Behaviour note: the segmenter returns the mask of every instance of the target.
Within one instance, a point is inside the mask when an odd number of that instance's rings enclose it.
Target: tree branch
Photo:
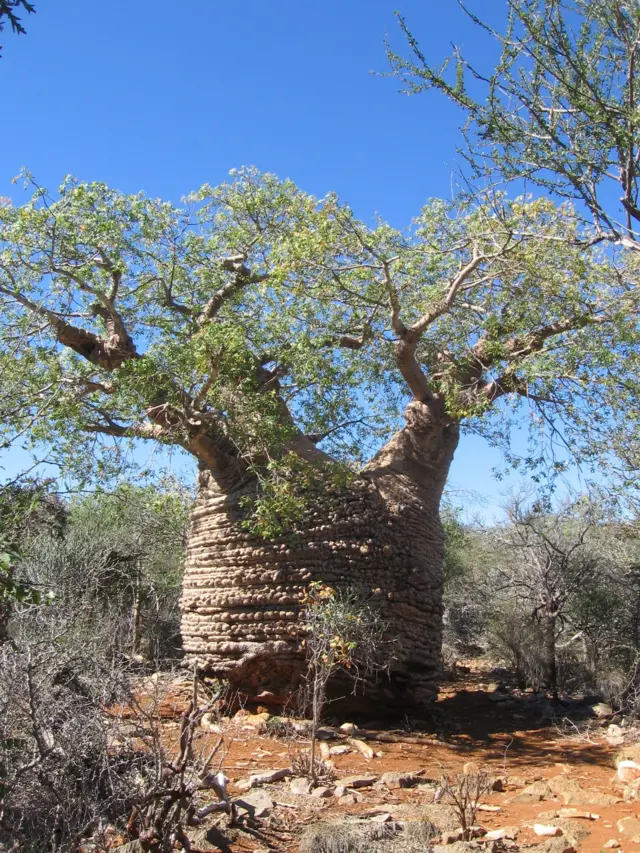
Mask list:
[[[443,300],[435,305],[430,311],[426,313],[410,327],[412,331],[420,335],[427,329],[427,327],[443,314],[450,310],[454,302],[456,295],[463,284],[468,278],[486,258],[478,250],[474,245],[472,260],[468,264],[461,268],[449,287],[447,294]]]
[[[246,257],[243,253],[223,260],[222,267],[225,271],[235,272],[234,279],[214,293],[201,312],[197,320],[197,325],[201,327],[216,316],[226,301],[236,293],[246,286],[267,280],[268,274],[252,275],[251,271],[245,265]]]

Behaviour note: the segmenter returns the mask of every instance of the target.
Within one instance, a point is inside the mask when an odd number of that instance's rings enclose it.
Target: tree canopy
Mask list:
[[[113,448],[123,440],[149,439],[183,447],[224,484],[246,470],[272,472],[287,459],[336,459],[356,464],[398,423],[405,403],[412,398],[496,441],[506,438],[510,421],[528,410],[535,433],[586,452],[594,430],[605,429],[635,400],[638,332],[637,254],[582,250],[581,243],[592,234],[568,202],[559,207],[546,200],[494,198],[491,203],[430,201],[409,229],[399,231],[382,222],[369,228],[333,195],[317,200],[287,181],[246,168],[218,187],[203,186],[181,206],[67,178],[54,196],[32,182],[34,197],[21,207],[4,198],[0,211],[1,417],[5,445],[19,437],[43,445],[77,477],[85,476],[88,462],[96,459],[101,478],[122,465]],[[542,458],[532,452],[530,465]]]
[[[4,29],[6,22],[8,22],[13,32],[17,34],[25,34],[26,32],[21,18],[17,12],[23,10],[28,13],[35,13],[35,6],[26,0],[0,0],[0,34]]]
[[[640,4],[635,0],[506,0],[506,22],[501,31],[460,2],[464,11],[486,37],[499,45],[499,59],[491,71],[476,67],[459,48],[441,65],[433,64],[421,51],[418,40],[403,17],[398,16],[410,50],[410,58],[388,51],[392,69],[410,94],[437,89],[461,107],[466,115],[464,157],[472,164],[474,175],[524,181],[553,195],[576,202],[580,211],[591,214],[596,228],[591,240],[617,241],[636,250],[640,249],[638,238],[639,209],[640,135],[638,108],[640,90],[639,67]]]
[[[497,185],[535,189],[561,201],[570,200],[589,227],[581,235],[584,251],[604,243],[636,253],[640,250],[640,190],[639,68],[640,4],[635,0],[505,0],[506,20],[503,28],[491,24],[461,2],[461,8],[486,38],[500,49],[494,69],[485,69],[471,63],[459,48],[441,66],[427,58],[405,18],[398,17],[409,48],[408,56],[388,50],[392,69],[409,94],[436,89],[457,104],[465,114],[464,143],[459,152],[471,168],[465,175],[472,187]],[[620,433],[612,426],[604,436],[605,447],[616,451],[628,473],[640,469],[640,446],[633,402],[629,397],[626,429]],[[625,397],[631,386],[625,382],[622,392]],[[635,441],[628,440],[635,428]]]

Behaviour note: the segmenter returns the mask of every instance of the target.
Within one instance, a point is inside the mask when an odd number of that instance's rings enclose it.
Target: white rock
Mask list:
[[[605,703],[597,703],[591,707],[591,711],[594,716],[599,719],[605,718],[613,714],[613,710],[611,706]]]
[[[550,837],[555,837],[563,835],[561,828],[556,826],[540,824],[535,824],[533,828],[535,834],[539,836]]]
[[[346,722],[339,726],[339,731],[343,734],[348,736],[352,736],[358,733],[359,729],[354,723]]]
[[[350,748],[345,745],[335,746],[330,748],[330,755],[334,756],[339,755],[344,755],[350,753]]]
[[[291,792],[297,795],[306,795],[310,793],[312,785],[308,779],[300,777],[298,777],[291,780],[289,787],[290,787]]]
[[[252,812],[254,817],[259,817],[267,815],[274,808],[274,802],[265,791],[254,791],[247,794],[240,800],[236,800],[237,805],[243,807],[248,807],[248,811]]]
[[[617,772],[618,777],[620,780],[628,783],[640,777],[640,765],[633,761],[629,760],[624,760],[619,762]]]
[[[580,811],[575,808],[560,808],[556,815],[561,818],[580,819],[595,821],[600,819],[600,815],[586,811]]]
[[[488,831],[484,837],[485,841],[497,841],[507,838],[506,829],[496,829]]]

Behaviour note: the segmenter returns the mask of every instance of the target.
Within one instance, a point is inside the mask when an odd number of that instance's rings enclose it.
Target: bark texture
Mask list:
[[[255,486],[250,483],[223,491],[209,472],[200,474],[200,487],[193,514],[182,600],[182,634],[187,658],[205,672],[229,679],[237,689],[266,703],[283,701],[297,687],[304,668],[304,653],[300,646],[300,601],[310,581],[320,580],[332,585],[358,584],[377,592],[391,637],[398,638],[392,672],[367,685],[363,701],[396,710],[428,704],[437,695],[442,625],[443,535],[439,517],[439,502],[458,438],[458,426],[425,404],[413,401],[405,414],[407,424],[366,466],[357,482],[342,493],[328,496],[311,509],[297,532],[266,542],[241,529],[244,513],[239,500]]]

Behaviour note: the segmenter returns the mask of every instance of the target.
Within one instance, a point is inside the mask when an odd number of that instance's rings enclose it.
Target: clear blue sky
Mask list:
[[[233,167],[252,164],[295,180],[304,189],[320,196],[333,189],[365,220],[379,214],[399,227],[409,222],[429,196],[451,196],[460,114],[441,97],[401,97],[396,80],[370,74],[387,71],[384,36],[400,49],[403,42],[392,12],[400,6],[430,58],[445,57],[453,40],[480,62],[486,47],[453,0],[326,0],[320,4],[304,0],[188,0],[178,3],[165,0],[35,0],[38,14],[24,18],[29,34],[17,38],[5,29],[0,67],[0,193],[20,201],[21,191],[10,179],[26,165],[41,183],[54,189],[67,172],[88,180],[103,180],[123,191],[143,191],[175,201],[204,182],[219,183]],[[491,470],[500,460],[480,439],[466,437],[458,451],[450,479],[454,487],[479,491],[494,507],[504,486],[491,479]],[[504,5],[502,0],[483,0],[483,6],[499,17]]]

